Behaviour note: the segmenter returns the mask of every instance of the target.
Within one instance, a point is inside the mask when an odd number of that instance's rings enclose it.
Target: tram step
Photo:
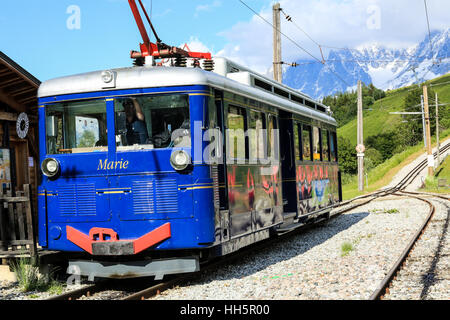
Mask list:
[[[303,225],[302,223],[293,223],[291,224],[282,226],[282,227],[276,230],[278,234],[283,234],[291,231]]]
[[[283,216],[284,220],[288,220],[294,218],[297,214],[297,212],[287,212],[289,213],[284,213]]]

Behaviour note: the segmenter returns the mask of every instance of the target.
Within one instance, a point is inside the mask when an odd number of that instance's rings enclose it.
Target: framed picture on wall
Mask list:
[[[2,148],[0,148],[0,183],[3,187],[3,190],[9,190],[11,187],[11,166],[10,149]]]

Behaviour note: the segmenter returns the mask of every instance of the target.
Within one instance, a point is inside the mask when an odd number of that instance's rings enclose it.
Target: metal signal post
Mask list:
[[[437,149],[437,164],[436,166],[437,168],[440,164],[440,151],[439,130],[439,114],[438,105],[439,107],[438,100],[438,95],[439,94],[435,93],[436,112],[436,131]]]
[[[364,145],[363,128],[363,113],[362,90],[362,83],[359,79],[357,90],[358,97],[357,112],[357,142],[358,144],[356,148],[358,160],[358,185],[359,191],[364,191],[364,153],[365,149]]]
[[[431,139],[430,118],[429,110],[428,97],[428,93],[427,86],[425,85],[423,86],[424,108],[425,115],[426,137],[427,146],[428,162],[428,176],[433,176],[434,172],[434,158],[432,152]]]

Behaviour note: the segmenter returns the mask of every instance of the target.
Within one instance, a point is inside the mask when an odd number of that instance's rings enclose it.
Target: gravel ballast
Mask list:
[[[450,300],[450,234],[449,227],[450,201],[440,200],[431,200],[436,207],[436,212],[425,232],[419,240],[403,268],[399,272],[397,278],[393,281],[388,294],[383,298],[390,300],[412,300]]]
[[[209,300],[286,299],[368,299],[392,266],[423,222],[428,212],[428,206],[419,200],[403,198],[373,202],[336,217],[325,225],[294,236],[259,252],[251,254],[241,261],[225,265],[204,275],[199,279],[164,292],[154,299]],[[342,250],[343,246],[348,248],[347,254]]]

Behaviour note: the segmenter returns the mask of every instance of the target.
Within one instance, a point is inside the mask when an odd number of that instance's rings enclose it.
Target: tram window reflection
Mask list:
[[[337,158],[336,141],[337,143],[336,133],[334,132],[330,132],[330,149],[331,161],[336,162],[337,162]]]
[[[322,129],[322,157],[323,161],[330,161],[329,156],[329,145],[328,130],[326,130]]]
[[[299,127],[300,125],[296,122],[295,121],[293,126],[294,136],[294,141],[295,159],[296,161],[300,161],[301,159],[300,148],[300,144]]]
[[[159,148],[190,147],[191,143],[190,123],[188,95],[164,95],[162,96],[151,96],[129,97],[116,99],[115,106],[116,135],[117,151],[139,150]]]
[[[250,111],[249,132],[250,154],[250,160],[261,159],[265,159],[265,144],[264,137],[265,121],[265,117],[263,113],[251,110]]]
[[[106,109],[106,104],[104,100],[91,100],[93,101],[72,102],[55,104],[46,106],[46,128],[47,154],[83,153],[108,151],[107,140]]]
[[[316,161],[321,161],[321,157],[320,138],[320,129],[316,127],[314,127],[313,130],[313,160]]]
[[[227,124],[228,128],[227,130],[228,134],[229,148],[228,146],[229,154],[230,159],[239,159],[243,160],[246,158],[245,143],[245,130],[246,114],[245,109],[238,107],[233,106],[229,106],[228,113],[228,117]]]
[[[303,153],[302,151],[303,157],[303,161],[312,161],[311,150],[312,152],[311,145],[311,127],[306,125],[303,125],[302,135],[302,139]]]

